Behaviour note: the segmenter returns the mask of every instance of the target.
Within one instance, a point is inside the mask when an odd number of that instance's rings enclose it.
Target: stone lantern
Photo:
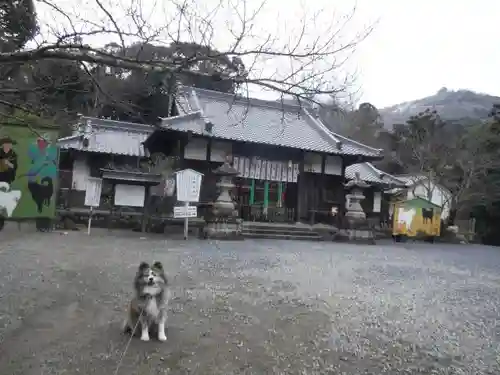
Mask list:
[[[349,202],[346,206],[346,212],[345,217],[347,221],[348,227],[342,230],[343,237],[351,241],[356,241],[368,243],[374,243],[374,235],[372,229],[369,227],[366,215],[361,205],[361,201],[365,199],[363,192],[363,190],[371,186],[362,180],[361,180],[359,172],[355,172],[355,178],[344,185],[347,191],[346,198]]]
[[[231,240],[238,239],[242,239],[242,219],[240,219],[233,200],[231,196],[231,191],[234,187],[233,178],[240,173],[232,167],[228,161],[227,161],[213,172],[218,181],[216,185],[218,189],[218,197],[212,204],[211,210],[209,209],[205,218],[206,222],[204,233],[205,238],[229,239]]]
[[[355,172],[355,178],[344,185],[349,194],[345,195],[348,202],[346,209],[347,211],[345,215],[346,219],[351,223],[362,223],[366,221],[366,215],[361,205],[361,201],[365,199],[363,192],[363,189],[370,187],[367,183],[361,180],[359,172]]]

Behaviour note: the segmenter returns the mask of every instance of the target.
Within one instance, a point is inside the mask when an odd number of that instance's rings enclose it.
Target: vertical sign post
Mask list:
[[[188,227],[189,217],[197,217],[197,207],[188,205],[191,202],[198,202],[199,198],[202,178],[203,174],[191,169],[187,169],[176,172],[177,201],[185,203],[180,207],[174,207],[174,218],[184,218],[184,239],[188,239]]]
[[[91,228],[91,223],[93,211],[93,207],[98,207],[100,203],[101,192],[102,188],[102,179],[98,178],[89,177],[87,180],[86,188],[85,201],[85,205],[90,207],[87,232],[90,236]]]
[[[187,240],[188,236],[188,224],[189,218],[186,216],[184,219],[184,239]],[[188,211],[189,203],[190,202],[184,202],[184,209],[186,213]]]

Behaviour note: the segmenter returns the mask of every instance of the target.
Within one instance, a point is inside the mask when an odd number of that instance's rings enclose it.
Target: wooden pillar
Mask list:
[[[277,187],[278,185],[278,190],[277,195],[278,193],[277,202],[277,206],[280,208],[284,207],[283,206],[282,195],[283,197],[283,182],[278,182]]]
[[[304,158],[305,154],[302,150],[299,165],[299,173],[297,183],[297,204],[296,217],[296,221],[300,221],[303,214],[303,209],[305,196],[306,193],[304,175]]]
[[[206,160],[209,166],[210,164],[211,159],[212,143],[212,138],[208,139],[206,151]]]
[[[267,209],[269,205],[269,181],[265,181],[264,184],[264,199],[263,204],[264,210],[268,210]]]
[[[255,179],[251,179],[251,183],[249,195],[249,204],[250,206],[254,205],[255,197]]]
[[[150,186],[146,184],[145,189],[145,198],[143,210],[143,215],[141,225],[141,232],[146,232],[149,213],[150,193]]]
[[[179,156],[178,154],[179,160],[178,168],[183,169],[185,164],[184,159],[185,161],[185,150],[187,145],[189,141],[188,139],[189,137],[181,138],[183,139],[178,140],[178,148]]]
[[[342,190],[341,199],[342,197],[339,213],[342,217],[345,215],[346,211],[346,192],[344,186],[342,185]],[[346,161],[343,157],[342,159],[341,180],[342,184],[345,184],[347,182],[345,176],[346,165]]]
[[[268,207],[269,209],[269,181],[264,181],[264,194],[262,208],[262,212],[263,216],[267,221],[269,218],[269,212]]]
[[[326,186],[325,167],[326,169],[326,159],[327,155],[323,153],[322,157],[321,166],[321,172],[320,185],[318,191],[318,202],[323,200],[324,195],[323,193],[323,189],[328,189],[328,186]],[[331,206],[327,208],[331,211]]]
[[[112,228],[113,219],[115,204],[116,184],[114,180],[112,180],[111,184],[111,192],[110,201],[111,199],[110,206],[107,221],[108,230],[111,230]]]

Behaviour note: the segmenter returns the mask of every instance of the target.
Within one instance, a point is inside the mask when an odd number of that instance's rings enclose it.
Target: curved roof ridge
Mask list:
[[[402,180],[391,174],[381,170],[376,167],[371,163],[369,162],[364,163],[369,167],[376,172],[387,176],[395,180],[401,182],[404,186],[405,184],[406,183]]]
[[[332,133],[338,138],[357,145],[363,147],[372,151],[377,152],[380,154],[382,153],[383,149],[377,148],[372,147],[362,143],[354,140],[351,138],[346,137],[339,134],[330,130],[328,130]]]
[[[201,94],[207,97],[226,100],[241,103],[247,103],[248,105],[252,105],[282,110],[287,109],[287,110],[300,112],[305,106],[286,102],[255,98],[248,96],[243,96],[239,94],[227,93],[213,90],[181,85],[179,88],[179,93],[186,95],[192,95],[192,92]]]
[[[86,121],[90,121],[93,128],[110,129],[114,129],[124,131],[131,131],[152,132],[155,126],[146,124],[117,120],[113,120],[104,118],[85,116],[81,116],[78,122]]]
[[[339,148],[341,147],[341,143],[339,139],[335,137],[335,135],[329,131],[327,127],[320,121],[316,118],[305,108],[302,109],[302,110],[314,125],[324,134],[330,139],[328,140],[332,140],[336,143],[336,147]]]

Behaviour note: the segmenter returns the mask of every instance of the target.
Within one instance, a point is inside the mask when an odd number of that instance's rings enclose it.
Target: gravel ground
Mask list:
[[[356,246],[343,244],[269,241],[255,241],[210,243],[205,241],[174,241],[154,236],[142,239],[137,234],[97,232],[90,237],[82,233],[56,234],[31,234],[18,238],[0,235],[0,374],[46,375],[51,374],[113,374],[128,341],[120,331],[136,267],[141,260],[162,260],[170,277],[174,295],[171,304],[167,343],[132,340],[118,374],[393,374],[500,374],[500,328],[497,323],[500,298],[500,249],[479,246],[411,245]]]

